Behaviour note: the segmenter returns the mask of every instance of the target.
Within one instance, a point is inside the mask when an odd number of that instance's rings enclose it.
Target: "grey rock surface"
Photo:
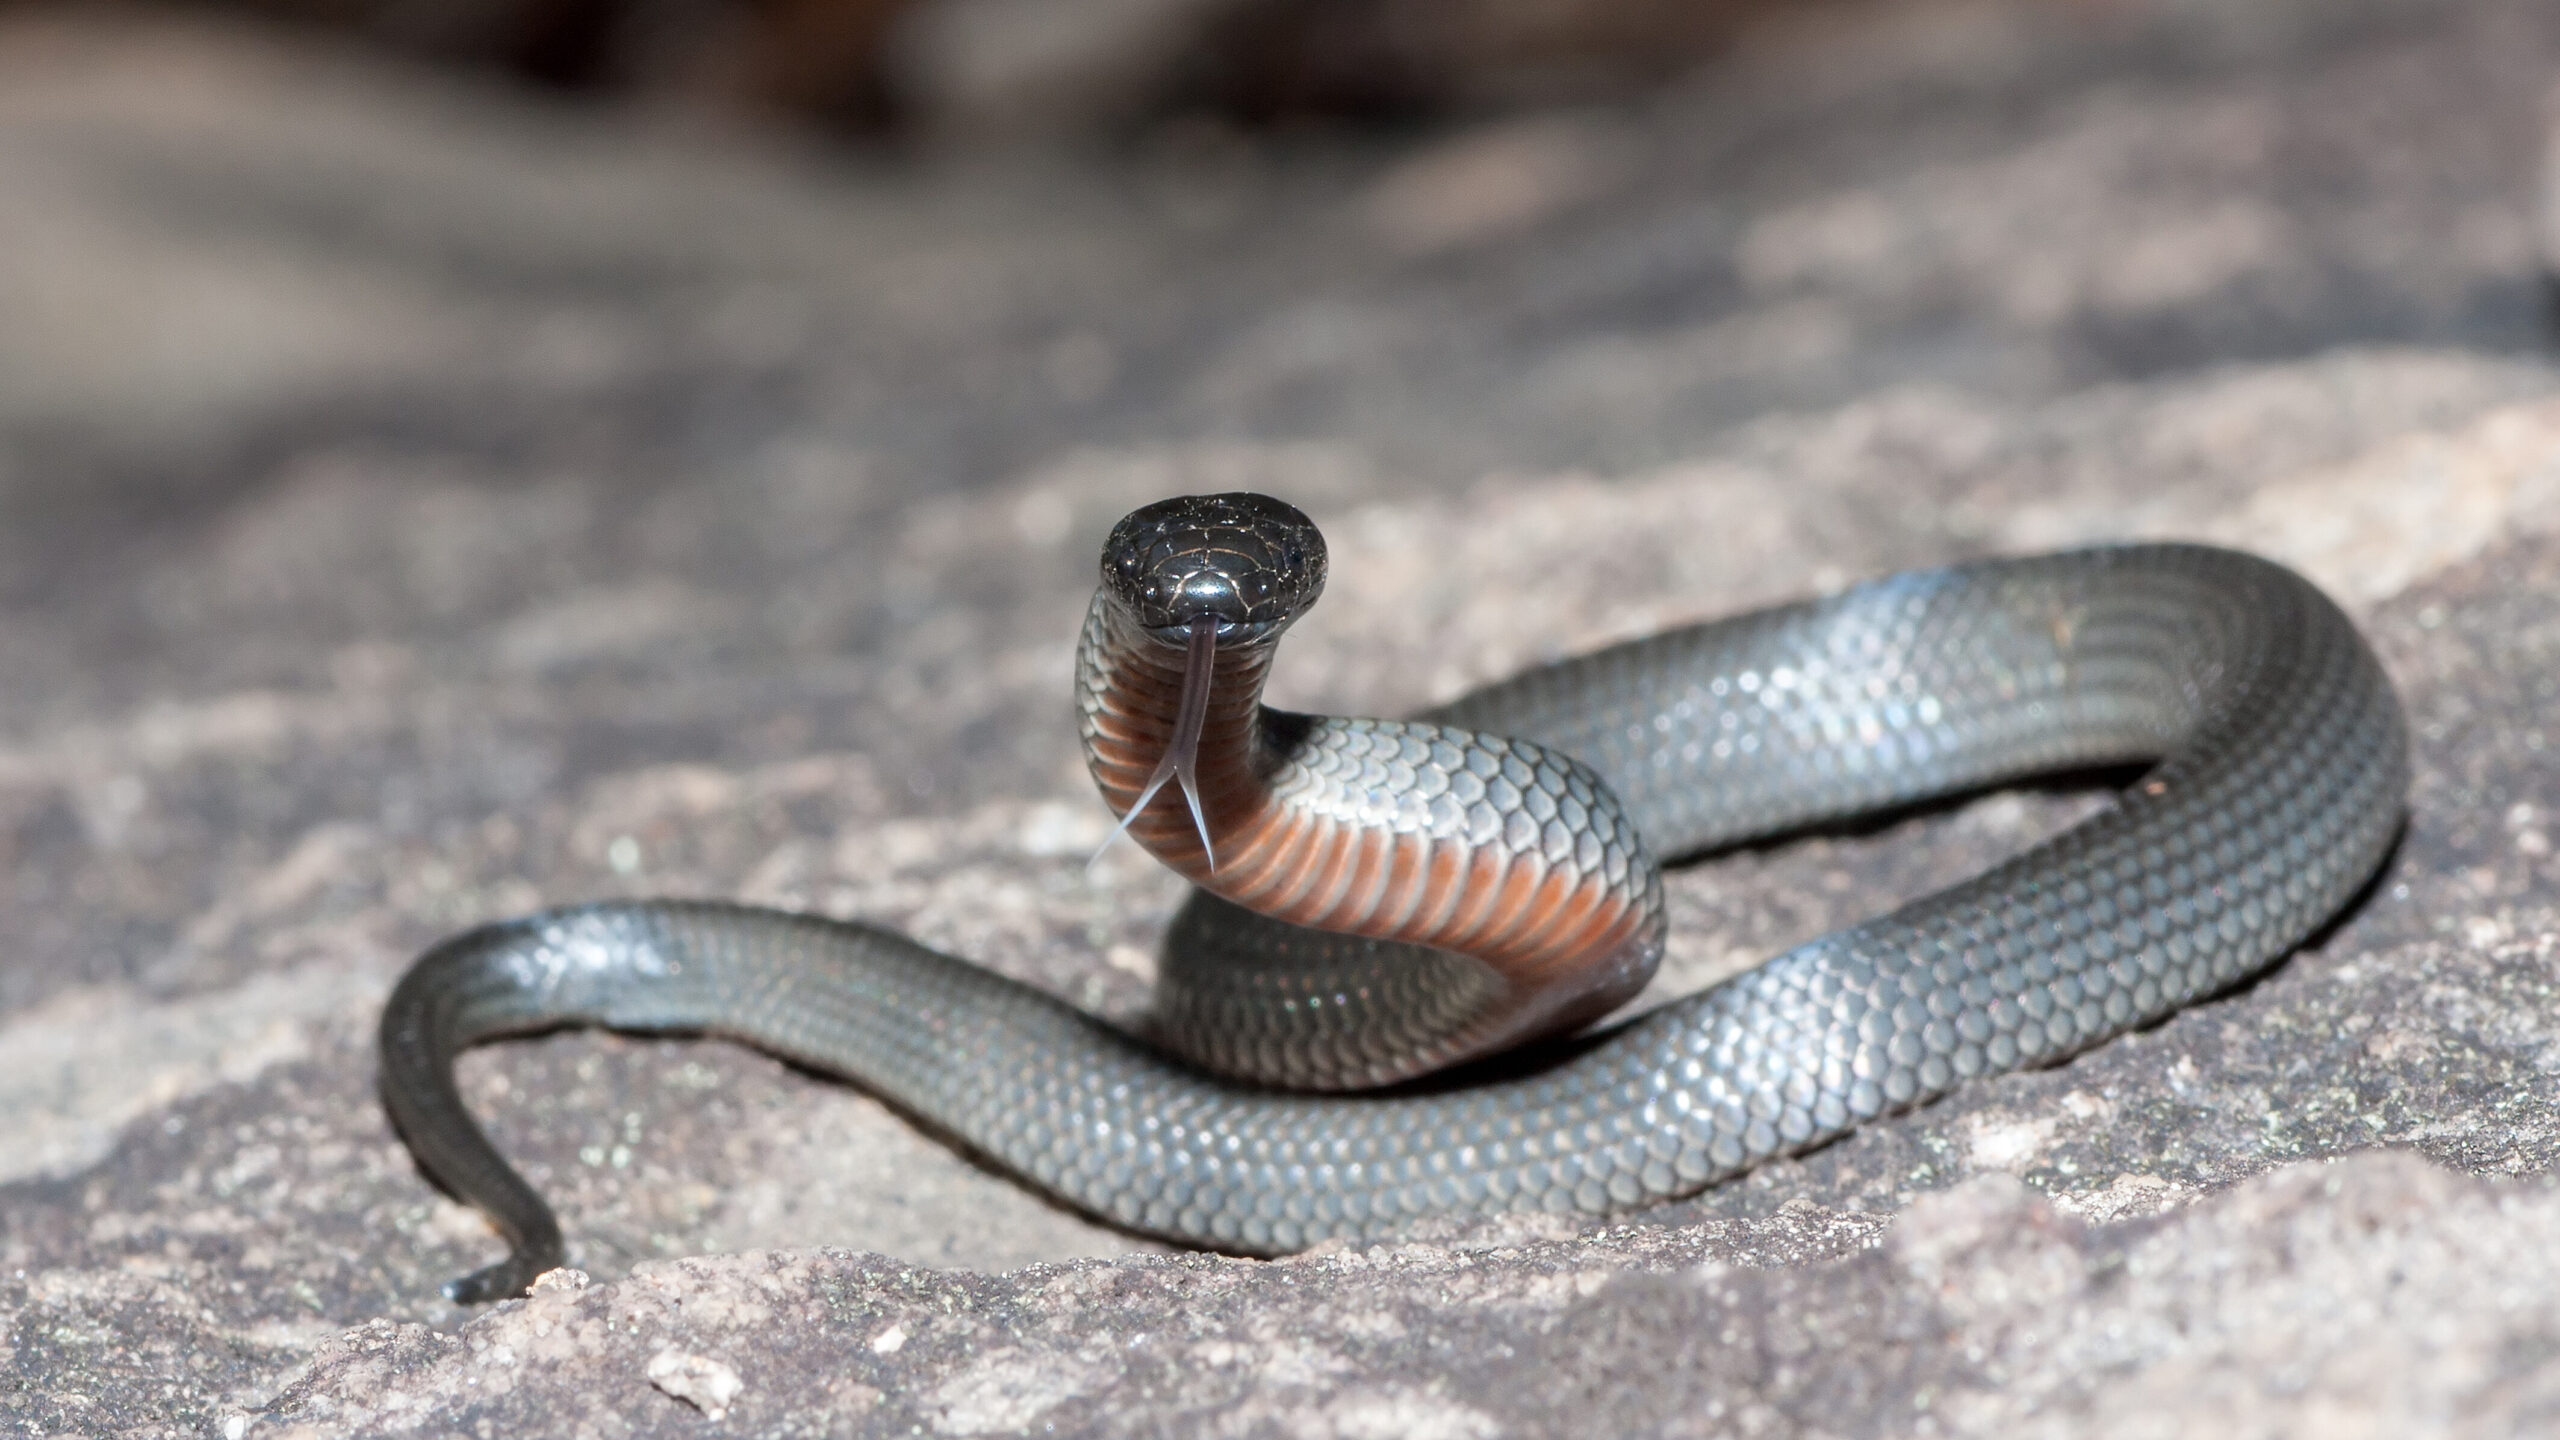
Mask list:
[[[2148,0],[2095,12],[1878,2],[1777,31],[1657,99],[1413,138],[1267,141],[1176,127],[1116,158],[881,166],[559,110],[261,38],[155,20],[12,15],[0,38],[0,1374],[0,1431],[33,1435],[838,1434],[2492,1435],[2547,1428],[2554,1406],[2560,795],[2560,375],[2545,357],[2535,208],[2560,14],[2520,0],[2281,0],[2243,8]],[[1480,1225],[1273,1264],[1176,1253],[1055,1209],[850,1091],[729,1046],[571,1034],[490,1049],[464,1066],[474,1104],[561,1207],[584,1278],[469,1316],[433,1287],[492,1253],[487,1227],[421,1181],[372,1101],[369,1025],[398,968],[451,928],[543,904],[619,893],[732,895],[884,921],[1117,1017],[1138,1012],[1174,884],[1105,835],[1066,723],[1069,650],[1099,535],[1123,509],[1172,491],[1241,485],[1291,496],[1329,527],[1336,579],[1280,667],[1280,703],[1394,714],[1550,654],[1907,565],[2120,536],[2244,543],[2305,568],[2366,623],[2412,711],[2418,771],[2407,838],[2370,896],[2317,944],[2255,985],[2049,1071],[2002,1079],[1683,1204],[1604,1226]],[[1728,856],[1674,877],[1675,937],[1656,1000],[1978,868],[2104,800],[2036,788]]]

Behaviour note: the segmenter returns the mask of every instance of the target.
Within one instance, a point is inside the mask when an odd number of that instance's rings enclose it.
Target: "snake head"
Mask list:
[[[1101,565],[1103,589],[1146,631],[1169,646],[1188,646],[1196,620],[1215,619],[1217,645],[1227,648],[1272,638],[1314,603],[1324,587],[1327,558],[1325,542],[1313,522],[1296,507],[1265,495],[1236,493],[1176,497],[1143,507],[1119,521],[1105,545]]]

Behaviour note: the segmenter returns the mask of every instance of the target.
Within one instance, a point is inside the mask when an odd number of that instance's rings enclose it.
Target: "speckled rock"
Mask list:
[[[1119,159],[888,171],[456,91],[318,51],[155,21],[14,16],[0,32],[0,967],[0,1434],[776,1434],[2508,1434],[2549,1423],[2560,1144],[2560,763],[2560,376],[2544,356],[2533,193],[2560,14],[2521,0],[2295,0],[2233,8],[2147,1],[2068,15],[1901,2],[1843,8],[1646,103],[1394,140],[1164,137]],[[2417,770],[2408,835],[2375,889],[2315,945],[2256,984],[2051,1070],[2000,1079],[1682,1204],[1603,1226],[1465,1226],[1273,1264],[1176,1253],[1056,1209],[846,1089],[723,1044],[562,1034],[468,1056],[466,1091],[562,1211],[583,1278],[468,1316],[433,1288],[493,1252],[486,1225],[424,1184],[374,1104],[368,1027],[399,967],[450,928],[540,904],[621,893],[733,895],[887,922],[1117,1018],[1140,1010],[1175,884],[1124,846],[1085,868],[1107,825],[1073,748],[1069,656],[1099,536],[1124,509],[1172,491],[1242,486],[1290,496],[1328,526],[1335,578],[1274,677],[1278,703],[1389,715],[1565,650],[1906,565],[2131,534],[2242,542],[2304,567],[2368,626],[2412,712]],[[1648,1004],[1980,867],[2104,801],[2070,787],[2024,790],[1728,856],[1673,876],[1671,955]]]
[[[2560,1421],[2560,1268],[2548,1256],[2560,1200],[2549,1188],[2464,1180],[2401,1155],[2292,1166],[2160,1220],[2092,1227],[2008,1176],[1981,1176],[1917,1201],[1891,1224],[1804,1207],[1752,1225],[1725,1222],[1525,1243],[1386,1246],[1265,1266],[1202,1258],[1078,1264],[955,1279],[832,1250],[652,1263],[610,1287],[573,1279],[501,1308],[458,1335],[381,1321],[331,1340],[278,1407],[275,1435],[431,1433],[457,1415],[494,1433],[538,1433],[572,1394],[598,1434],[692,1434],[702,1419],[639,1380],[670,1353],[736,1371],[729,1415],[761,1434],[1869,1435],[2054,1436],[2528,1434]]]

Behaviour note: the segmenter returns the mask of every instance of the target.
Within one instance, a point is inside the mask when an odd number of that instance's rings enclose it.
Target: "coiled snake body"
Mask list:
[[[1277,636],[1321,591],[1325,549],[1311,522],[1278,500],[1236,494],[1162,501],[1113,532],[1079,658],[1078,708],[1095,779],[1141,843],[1202,887],[1169,932],[1152,1034],[1128,1036],[1046,995],[873,926],[692,901],[597,903],[480,928],[435,946],[399,982],[381,1022],[383,1096],[424,1169],[497,1223],[511,1255],[447,1288],[463,1301],[515,1294],[565,1255],[556,1219],[469,1117],[451,1077],[454,1054],[486,1038],[573,1024],[721,1034],[854,1079],[1066,1202],[1128,1228],[1259,1254],[1392,1232],[1427,1214],[1516,1210],[1614,1213],[1687,1193],[1983,1075],[2049,1063],[2230,985],[2277,959],[2339,910],[2379,866],[2398,825],[2408,775],[2402,717],[2387,680],[2348,620],[2307,582],[2266,560],[2202,546],[2134,545],[1909,573],[1815,600],[1659,635],[1523,674],[1407,723],[1285,715],[1259,703]],[[1354,1094],[1595,1020],[1643,987],[1665,929],[1657,855],[1675,855],[2045,771],[2156,760],[2111,808],[1976,878],[1827,936],[1500,1079]]]

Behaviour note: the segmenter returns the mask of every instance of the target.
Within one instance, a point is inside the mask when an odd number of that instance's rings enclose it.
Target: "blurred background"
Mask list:
[[[1324,118],[1409,119],[1498,106],[1614,97],[1689,69],[1764,12],[1823,0],[456,0],[239,0],[241,12],[344,33],[430,60],[476,67],[573,92],[615,95],[860,133],[954,132],[1081,139],[1186,110],[1255,124]]]
[[[1057,707],[1093,544],[1119,511],[1172,490],[1267,487],[1332,515],[1743,463],[1774,468],[1754,505],[1839,504],[1800,548],[1696,545],[1659,587],[1705,609],[1934,557],[2130,530],[2218,475],[2272,474],[2547,384],[2548,322],[2536,231],[2560,8],[2538,0],[217,0],[157,6],[0,4],[0,678],[0,859],[11,863],[0,1001],[94,980],[188,989],[250,972],[252,956],[181,938],[195,917],[327,823],[448,857],[479,827],[656,764],[750,766],[839,751],[892,778],[869,803],[928,814],[1023,795],[1091,799]],[[2245,367],[2301,365],[2296,403],[2084,454],[2042,435],[2057,404],[2111,415]],[[1573,636],[1497,638],[1432,668],[1364,643],[1301,664],[1292,699],[1392,714]],[[1396,613],[1416,641],[1489,611],[1455,574]],[[542,893],[665,878],[605,869]],[[1837,430],[1838,450],[1789,452],[1808,425]],[[456,881],[457,916],[504,905]],[[491,850],[493,877],[541,867]]]

